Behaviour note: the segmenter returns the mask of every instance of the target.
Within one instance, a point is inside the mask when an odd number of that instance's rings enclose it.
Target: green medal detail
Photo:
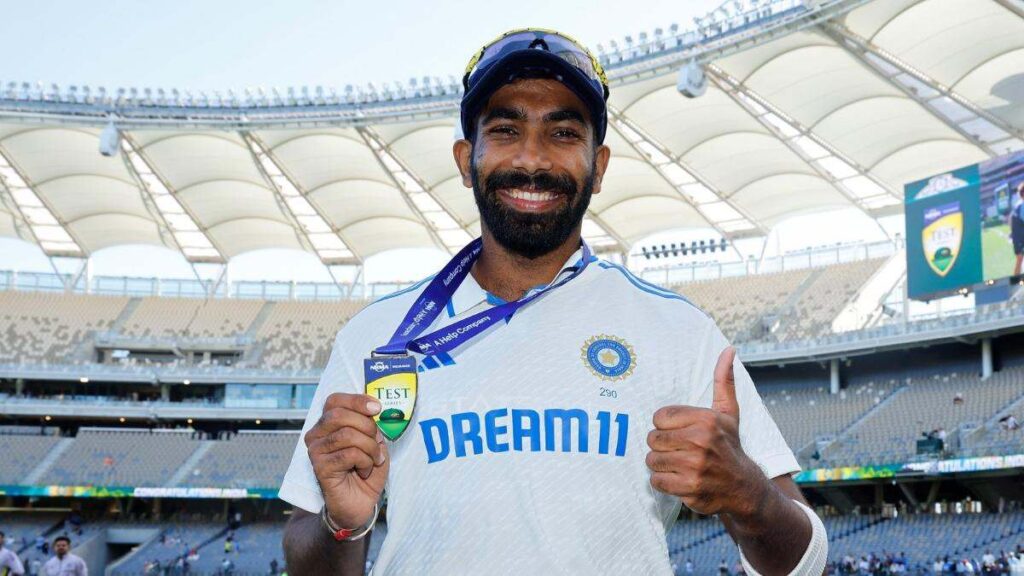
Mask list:
[[[382,407],[381,412],[374,416],[374,420],[384,436],[391,441],[396,441],[406,430],[413,416],[417,394],[417,383],[416,360],[408,355],[378,355],[364,360],[365,393],[379,401]]]

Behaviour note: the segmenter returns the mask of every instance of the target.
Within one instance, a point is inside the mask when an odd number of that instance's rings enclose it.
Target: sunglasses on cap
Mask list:
[[[600,84],[605,99],[608,99],[609,91],[606,74],[596,57],[592,53],[573,38],[553,30],[534,28],[526,28],[506,32],[480,49],[468,62],[463,79],[463,86],[468,92],[473,74],[508,53],[529,49],[541,49],[556,55],[571,65],[589,79]]]

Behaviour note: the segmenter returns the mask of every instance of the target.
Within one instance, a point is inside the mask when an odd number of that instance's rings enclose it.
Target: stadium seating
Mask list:
[[[2,434],[0,438],[0,454],[2,454],[3,463],[0,467],[0,484],[20,484],[24,479],[26,474],[33,470],[44,455],[48,453],[60,441],[60,437],[51,435],[44,436],[40,435]]]
[[[893,391],[894,385],[876,385],[874,381],[849,387],[834,395],[825,387],[819,386],[807,389],[782,389],[768,388],[762,389],[762,397],[766,407],[793,451],[797,452],[823,436],[833,436],[839,434],[864,413]]]
[[[736,342],[758,339],[764,335],[761,323],[763,317],[782,308],[790,296],[811,277],[813,269],[803,269],[795,271],[693,282],[673,285],[672,289],[687,298],[714,318],[725,335]]]
[[[276,302],[256,336],[260,350],[259,364],[263,367],[290,370],[303,369],[312,367],[321,368],[326,365],[334,338],[339,328],[368,303],[359,300],[331,302],[299,301]]]
[[[227,299],[155,298],[144,298],[127,319],[123,326],[122,333],[129,336],[160,338],[184,337],[189,338],[226,338],[238,336],[245,333],[265,302],[258,300]]]
[[[129,299],[124,297],[69,295],[59,293],[0,291],[0,363],[66,364],[88,361],[92,349],[79,349],[93,333],[110,329]]]
[[[5,546],[14,551],[21,554],[33,545],[37,537],[48,533],[57,527],[62,516],[52,513],[16,512],[5,512],[0,523],[0,530],[4,531],[6,540]]]
[[[265,488],[279,486],[299,438],[299,433],[258,433],[242,432],[230,440],[214,442],[212,446],[186,475],[183,486],[245,488]]]
[[[957,443],[957,432],[961,424],[970,423],[980,424],[1024,395],[1024,368],[1016,367],[997,372],[988,380],[981,380],[978,376],[952,373],[907,378],[907,386],[838,441],[837,445],[830,448],[823,460],[833,464],[865,464],[898,462],[913,457],[916,451],[916,440],[922,437],[922,432],[944,428],[949,436],[947,442],[955,447]],[[963,402],[953,402],[958,393],[963,396]]]
[[[189,431],[169,430],[145,431],[133,430],[85,429],[80,430],[71,448],[43,474],[40,484],[118,486],[164,486],[172,476],[198,447],[199,443]]]
[[[219,542],[218,538],[228,530],[223,522],[219,523],[204,521],[187,521],[178,520],[162,527],[161,534],[141,546],[115,565],[110,572],[111,576],[138,576],[146,573],[145,568],[147,564],[157,560],[162,568],[173,564],[176,559],[194,549],[198,549],[198,556],[201,561],[204,555],[209,555],[216,551],[215,543]]]
[[[780,340],[804,339],[817,337],[830,333],[832,323],[846,305],[885,261],[884,259],[872,259],[834,265],[817,270],[805,288],[799,293],[799,297],[789,310],[783,312],[780,326],[773,333],[774,338]]]

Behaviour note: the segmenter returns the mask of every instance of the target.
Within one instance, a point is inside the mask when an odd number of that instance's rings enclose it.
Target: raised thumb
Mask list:
[[[728,346],[720,353],[714,372],[712,410],[739,418],[739,407],[736,397],[734,374],[733,366],[736,352],[732,346]]]

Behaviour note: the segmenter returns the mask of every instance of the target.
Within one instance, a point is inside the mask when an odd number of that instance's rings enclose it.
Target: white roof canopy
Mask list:
[[[714,228],[727,237],[758,236],[791,215],[853,206],[875,217],[899,212],[904,183],[1024,147],[1024,15],[1015,0],[838,0],[829,19],[795,19],[785,33],[768,26],[728,50],[718,41],[683,52],[667,41],[634,56],[605,56],[612,82],[608,139],[613,155],[601,193],[593,198],[586,229],[608,249],[621,250],[653,233],[680,228]],[[287,247],[318,254],[325,263],[356,262],[391,248],[435,247],[452,252],[480,230],[472,191],[464,187],[451,156],[458,96],[437,83],[386,107],[386,115],[343,103],[336,121],[325,120],[316,103],[289,105],[247,128],[242,119],[194,120],[210,111],[178,104],[178,120],[142,121],[138,113],[119,123],[123,153],[106,157],[97,151],[110,106],[95,104],[92,120],[77,120],[44,100],[0,94],[0,109],[7,110],[0,132],[0,235],[38,242],[52,255],[86,255],[109,246],[141,243],[179,249],[192,261],[222,261],[256,248]],[[679,63],[696,57],[706,68],[709,81],[704,95],[687,99],[676,88]]]

